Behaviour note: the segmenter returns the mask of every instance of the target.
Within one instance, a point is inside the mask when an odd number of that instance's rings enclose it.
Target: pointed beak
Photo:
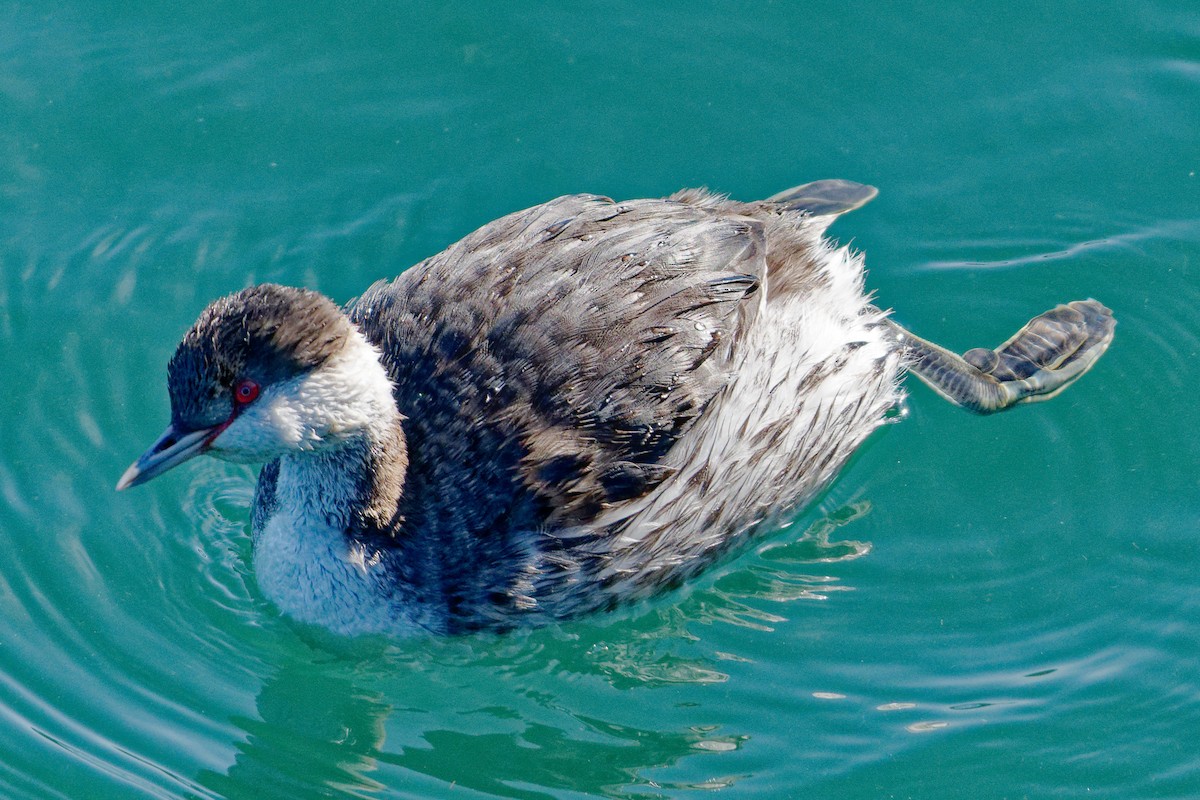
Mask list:
[[[185,432],[181,432],[171,424],[158,440],[129,467],[121,477],[116,486],[117,491],[144,483],[174,467],[202,453],[222,426]]]

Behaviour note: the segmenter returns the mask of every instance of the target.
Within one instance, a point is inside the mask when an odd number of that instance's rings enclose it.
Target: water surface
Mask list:
[[[731,797],[1196,797],[1200,792],[1198,416],[1200,212],[1200,13],[1175,2],[1016,4],[992,11],[968,4],[714,3],[426,4],[56,4],[0,3],[0,373],[0,528],[0,795],[7,797],[679,797],[720,789]],[[633,198],[702,184],[747,200],[823,176],[877,184],[880,198],[834,225],[833,234],[865,251],[878,300],[917,332],[959,349],[999,343],[1033,314],[1064,300],[1096,296],[1120,318],[1116,343],[1092,373],[1056,401],[981,420],[946,405],[915,381],[901,421],[875,436],[821,501],[757,547],[653,604],[529,633],[399,642],[335,640],[288,624],[260,595],[249,566],[250,469],[201,461],[128,494],[113,494],[115,478],[167,422],[164,366],[184,330],[208,300],[259,280],[308,285],[342,302],[501,214],[572,191]]]

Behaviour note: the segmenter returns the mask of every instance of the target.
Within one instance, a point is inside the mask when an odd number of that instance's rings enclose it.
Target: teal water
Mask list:
[[[1197,443],[1200,330],[1200,13],[1190,1],[1013,3],[998,11],[966,3],[638,3],[498,4],[0,3],[0,504],[0,796],[7,798],[614,797],[917,798],[1200,797],[1200,450]],[[309,285],[343,301],[499,215],[571,191],[637,198],[700,183],[748,200],[823,176],[877,184],[881,197],[832,229],[867,254],[870,287],[913,330],[959,349],[998,343],[1032,315],[1062,300],[1097,296],[1120,318],[1116,343],[1092,373],[1056,401],[983,420],[951,408],[914,381],[902,420],[874,437],[821,501],[759,546],[655,603],[530,633],[396,642],[334,640],[289,624],[260,596],[248,565],[251,470],[204,460],[124,495],[111,486],[167,421],[164,366],[182,333],[209,299],[256,281]]]

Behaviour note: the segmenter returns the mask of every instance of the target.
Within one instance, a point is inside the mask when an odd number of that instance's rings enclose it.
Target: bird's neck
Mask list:
[[[297,452],[280,459],[273,498],[276,508],[256,533],[254,557],[257,581],[264,594],[294,619],[321,625],[346,635],[405,630],[416,624],[416,601],[406,584],[391,584],[381,572],[381,537],[390,534],[398,522],[394,520],[403,472],[404,451],[397,421],[393,426],[381,426],[328,448],[305,453]],[[388,432],[396,438],[388,445]]]
[[[325,524],[348,533],[371,535],[393,533],[400,523],[397,512],[407,469],[407,451],[400,415],[395,404],[392,385],[374,347],[357,334],[341,358],[325,370],[323,381],[332,389],[327,396],[334,397],[343,411],[335,415],[338,430],[327,433],[327,442],[318,449],[294,452],[281,458],[277,495],[287,498],[302,515],[324,519]]]
[[[306,517],[319,519],[332,528],[351,534],[392,532],[401,522],[397,514],[407,463],[404,442],[397,419],[394,428],[355,437],[321,451],[292,454],[281,458],[276,495],[286,499],[295,511]]]

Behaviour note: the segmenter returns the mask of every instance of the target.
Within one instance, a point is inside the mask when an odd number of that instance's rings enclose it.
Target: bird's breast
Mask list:
[[[317,514],[306,513],[306,506],[280,498],[279,510],[264,523],[256,538],[254,552],[255,572],[261,592],[284,613],[299,621],[322,626],[340,634],[395,633],[419,626],[410,622],[403,604],[397,603],[383,556],[351,538]]]

